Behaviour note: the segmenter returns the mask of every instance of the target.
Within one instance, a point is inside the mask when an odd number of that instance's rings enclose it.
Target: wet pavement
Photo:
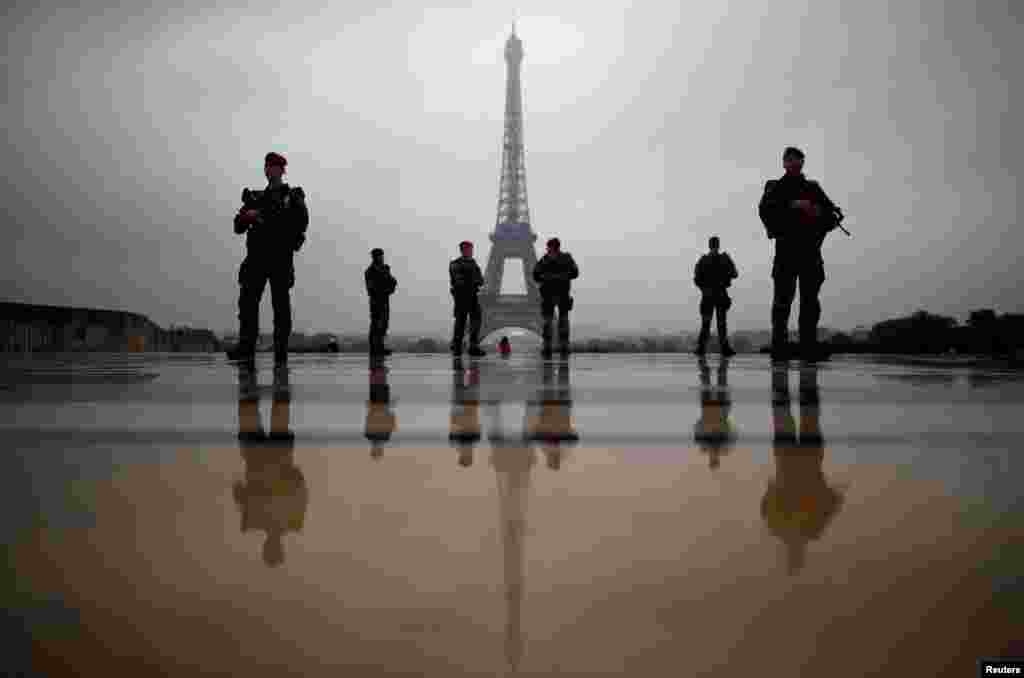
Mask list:
[[[286,372],[261,361],[252,374],[211,355],[125,355],[8,359],[0,370],[0,430],[7,442],[0,466],[7,648],[4,669],[32,667],[41,675],[325,675],[778,675],[782,676],[975,675],[978,658],[1024,654],[1024,466],[1024,372],[896,365],[861,357],[773,369],[765,356],[697,359],[686,355],[580,355],[554,362],[522,355],[456,361],[444,356],[395,355],[375,365],[362,356],[294,356]]]

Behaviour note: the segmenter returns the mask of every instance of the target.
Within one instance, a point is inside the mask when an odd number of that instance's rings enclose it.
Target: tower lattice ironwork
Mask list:
[[[516,34],[514,27],[506,42],[504,53],[506,64],[506,90],[501,168],[496,225],[489,238],[492,244],[485,271],[485,285],[481,295],[481,304],[483,313],[481,335],[485,335],[503,327],[519,327],[540,334],[542,324],[539,293],[531,277],[537,258],[534,246],[537,237],[532,229],[527,194],[523,129],[522,92],[520,75],[523,56],[522,42]],[[526,294],[502,294],[501,290],[506,259],[521,259]]]

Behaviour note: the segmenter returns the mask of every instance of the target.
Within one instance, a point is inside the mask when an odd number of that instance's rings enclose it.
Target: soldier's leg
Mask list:
[[[729,343],[727,329],[727,309],[723,306],[717,306],[715,312],[717,323],[717,331],[720,348],[723,350],[729,346]]]
[[[795,275],[787,271],[777,271],[773,277],[774,287],[772,311],[772,345],[778,347],[788,344],[788,325],[791,307],[796,293],[797,280]]]
[[[807,274],[801,275],[799,280],[800,296],[799,322],[800,344],[808,346],[816,345],[817,337],[817,329],[821,313],[819,295],[824,279],[816,269]]]
[[[454,304],[454,324],[452,340],[450,346],[453,351],[461,351],[466,324],[467,314],[468,310],[463,300],[455,297]]]
[[[239,309],[239,339],[238,350],[242,353],[253,353],[258,340],[259,322],[259,306],[268,278],[267,273],[262,266],[247,259],[241,265],[238,277],[240,288],[238,305]]]
[[[731,306],[731,300],[726,292],[723,290],[720,296],[716,301],[716,306],[715,310],[717,321],[717,327],[720,349],[724,355],[732,355],[733,353],[728,337],[727,322],[727,314]]]
[[[543,349],[546,353],[551,351],[553,330],[554,312],[554,300],[548,297],[543,297],[541,304],[541,309],[543,322],[542,329],[542,335]]]
[[[287,355],[292,326],[290,291],[294,284],[294,269],[290,263],[282,266],[271,272],[270,283],[273,309],[275,358],[279,360],[287,359]]]
[[[559,299],[557,306],[558,308],[558,330],[560,347],[563,352],[568,351],[570,342],[570,326],[569,313],[572,307],[572,299],[568,294]]]
[[[474,296],[472,299],[468,309],[469,321],[469,348],[479,348],[481,327],[482,323],[482,309],[478,297]]]
[[[698,343],[697,352],[704,352],[709,338],[712,315],[714,309],[710,295],[705,293],[702,296],[699,308],[701,319],[701,327],[698,339]]]
[[[377,303],[372,298],[370,301],[370,332],[367,338],[370,345],[370,352],[372,353],[377,346],[377,335],[379,331],[378,327],[380,324],[379,316],[379,311],[377,307]]]

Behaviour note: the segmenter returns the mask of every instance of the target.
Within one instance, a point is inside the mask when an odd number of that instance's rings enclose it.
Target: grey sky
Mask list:
[[[245,244],[229,227],[243,186],[262,186],[262,154],[275,149],[289,157],[288,181],[306,188],[312,219],[307,244],[297,257],[296,330],[364,331],[368,314],[361,279],[371,246],[383,246],[400,285],[391,312],[393,332],[443,331],[451,321],[445,266],[462,238],[475,239],[483,266],[495,217],[504,90],[503,42],[514,17],[504,2],[425,8],[418,3],[246,3],[139,9],[85,1],[85,7],[17,7],[5,19],[3,149],[10,181],[0,215],[12,237],[0,252],[0,298],[33,302],[119,308],[147,313],[155,322],[235,327],[238,268]],[[533,226],[542,238],[558,234],[580,264],[575,322],[618,329],[694,330],[697,323],[692,267],[714,232],[737,261],[741,276],[734,286],[733,328],[768,327],[771,247],[755,214],[764,179],[779,175],[783,146],[798,144],[808,153],[806,169],[845,210],[854,238],[833,234],[823,249],[829,278],[823,290],[823,325],[847,328],[924,308],[961,317],[974,307],[1024,312],[1016,195],[1024,156],[1020,134],[1021,96],[1010,65],[1024,62],[1019,13],[1008,0],[981,3],[931,2],[719,2],[685,9],[662,3],[522,1],[517,10],[525,54],[523,69],[526,159]],[[260,326],[270,329],[268,302]]]

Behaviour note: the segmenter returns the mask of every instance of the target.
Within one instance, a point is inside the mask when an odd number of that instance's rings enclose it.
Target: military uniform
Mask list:
[[[389,299],[397,287],[397,282],[390,271],[390,266],[385,264],[371,264],[366,270],[364,275],[370,306],[370,320],[369,343],[371,353],[380,353],[384,351],[384,338],[387,334],[389,322]]]
[[[568,312],[573,308],[573,299],[571,295],[571,281],[579,277],[578,268],[570,253],[561,251],[554,255],[547,253],[538,261],[533,270],[533,280],[538,284],[542,300],[541,309],[543,320],[542,335],[545,353],[551,353],[554,313],[558,309],[558,333],[562,351],[567,352],[569,348],[570,329]]]
[[[713,314],[717,316],[717,330],[722,353],[727,355],[733,353],[728,341],[726,314],[731,305],[731,300],[726,290],[738,274],[734,263],[727,253],[712,252],[702,256],[695,267],[694,282],[701,291],[702,295],[699,309],[702,320],[697,352],[701,354],[705,351],[710,332],[710,326]]]
[[[480,333],[482,318],[482,311],[477,294],[484,283],[482,271],[473,257],[460,257],[451,261],[449,265],[450,289],[454,302],[454,323],[453,336],[450,346],[452,353],[461,354],[467,318],[469,322],[469,341],[471,353],[479,353]]]
[[[271,288],[274,323],[275,358],[279,361],[286,360],[291,327],[290,291],[295,281],[293,255],[303,244],[309,221],[304,192],[301,188],[282,184],[275,188],[270,186],[260,191],[243,190],[243,206],[234,220],[234,229],[237,234],[246,233],[247,254],[241,265],[238,275],[240,290],[238,306],[240,324],[238,354],[242,357],[252,357],[258,337],[259,304],[268,280]],[[245,224],[243,212],[249,209],[260,210],[260,217],[254,225]]]
[[[767,182],[759,206],[759,215],[766,229],[768,237],[776,242],[772,273],[774,288],[772,311],[772,343],[774,351],[786,350],[790,310],[799,283],[800,294],[799,329],[801,346],[805,349],[815,349],[817,328],[821,310],[818,296],[825,277],[821,248],[827,234],[839,224],[834,215],[838,210],[817,182],[808,180],[801,174]],[[818,212],[812,215],[792,206],[792,202],[799,199],[809,200]]]

